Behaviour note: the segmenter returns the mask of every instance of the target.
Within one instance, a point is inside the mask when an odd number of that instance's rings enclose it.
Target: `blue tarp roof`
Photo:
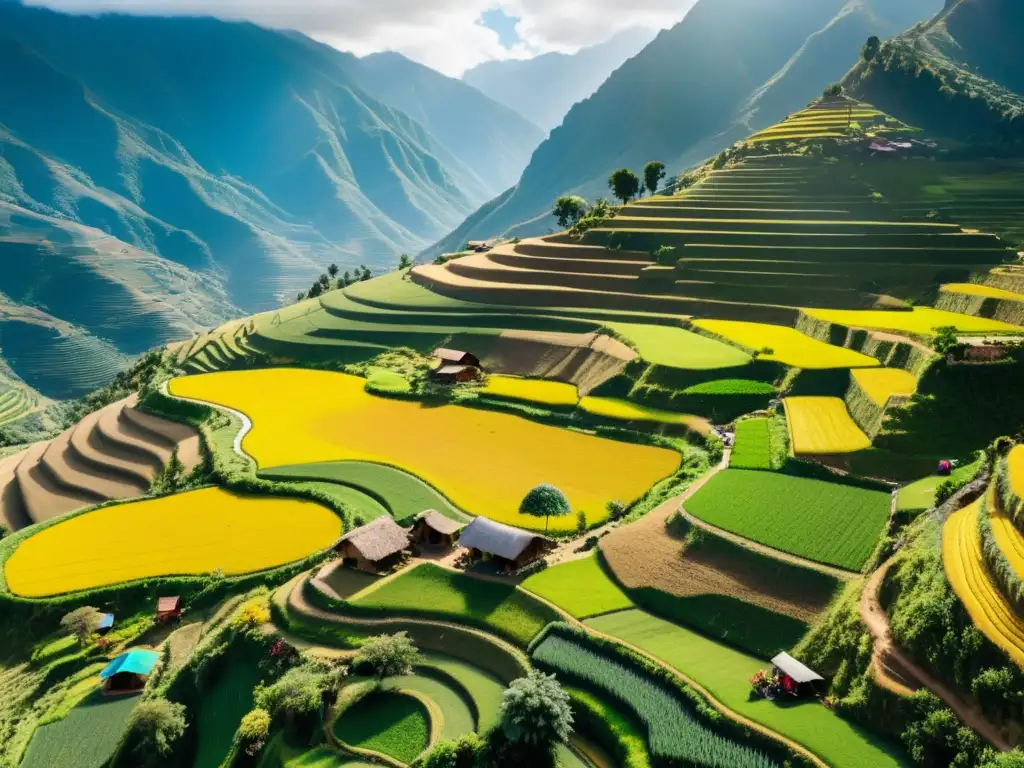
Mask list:
[[[103,614],[100,622],[98,626],[99,629],[108,629],[112,627],[114,622],[114,614]]]
[[[155,651],[143,650],[131,650],[117,657],[99,674],[102,681],[116,674],[123,673],[146,675],[151,673],[159,658],[159,654]]]

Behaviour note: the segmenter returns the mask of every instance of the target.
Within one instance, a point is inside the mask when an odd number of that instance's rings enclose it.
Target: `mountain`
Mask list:
[[[479,209],[457,229],[422,255],[427,257],[458,248],[468,239],[542,233],[555,225],[548,213],[556,196],[571,191],[590,198],[609,195],[605,180],[613,169],[624,166],[639,170],[647,160],[660,159],[668,164],[670,172],[686,168],[794,111],[847,71],[868,35],[891,35],[936,12],[942,0],[780,0],[766,4],[757,0],[701,0],[677,26],[662,32],[644,50],[617,69],[593,96],[573,106],[559,128],[537,149],[517,185]]]
[[[448,231],[517,176],[541,134],[537,128],[468,86],[402,60],[361,61],[298,35],[212,19],[66,15],[5,1],[0,4],[0,307],[0,354],[15,375],[50,397],[72,397],[94,388],[124,365],[126,357],[245,312],[271,308],[292,297],[328,265],[391,267],[401,251],[416,252]],[[489,134],[476,138],[458,123],[486,125]],[[390,77],[416,82],[417,93],[386,82]],[[416,112],[422,123],[394,105],[399,102]]]
[[[657,33],[653,30],[638,27],[624,30],[602,44],[584,48],[574,54],[550,53],[526,60],[506,60],[485,62],[463,73],[463,81],[529,119],[547,132],[559,125],[572,105],[592,95],[615,69],[646,46]]]
[[[862,59],[843,81],[846,90],[883,107],[898,105],[909,119],[936,135],[968,142],[976,153],[979,146],[1012,148],[1024,145],[1024,68],[1021,64],[1019,42],[1024,32],[1024,6],[1013,0],[951,0],[933,20],[884,43],[876,56],[867,61]]]

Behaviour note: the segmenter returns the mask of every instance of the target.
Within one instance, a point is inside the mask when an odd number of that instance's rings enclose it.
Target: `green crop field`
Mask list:
[[[714,339],[707,338],[678,327],[617,322],[608,322],[607,326],[628,340],[636,348],[643,359],[653,364],[679,368],[704,370],[741,366],[750,362],[750,356],[742,350]]]
[[[426,666],[435,668],[451,677],[463,688],[475,704],[479,717],[479,731],[484,732],[497,723],[499,710],[505,686],[501,681],[479,667],[457,658],[440,654],[428,653],[421,653],[422,663]]]
[[[353,604],[363,609],[408,615],[426,614],[458,622],[472,624],[497,633],[525,646],[548,622],[558,618],[556,613],[524,592],[511,585],[481,580],[446,570],[426,562],[409,570],[360,597]]]
[[[381,752],[405,763],[411,763],[428,745],[430,730],[428,713],[422,703],[413,697],[388,691],[372,692],[343,713],[334,724],[334,733],[342,741],[353,746]]]
[[[632,601],[609,577],[602,568],[596,556],[592,555],[574,560],[548,568],[522,582],[522,587],[553,603],[578,619],[633,607]]]
[[[405,394],[411,392],[411,384],[406,378],[397,373],[391,371],[380,369],[372,369],[368,372],[367,381],[367,386],[368,390],[392,394]]]
[[[773,395],[777,390],[769,383],[744,379],[720,379],[699,383],[684,390],[683,395],[719,395],[723,396],[736,395]]]
[[[387,690],[407,689],[423,694],[437,705],[443,716],[443,727],[441,738],[447,741],[475,731],[476,727],[473,715],[464,695],[445,681],[429,674],[429,669],[426,675],[418,665],[415,674],[386,678],[382,686]]]
[[[590,619],[585,623],[596,630],[631,644],[659,659],[706,688],[729,708],[790,738],[809,749],[834,768],[898,768],[903,765],[894,747],[867,731],[842,718],[813,700],[782,705],[760,698],[751,698],[749,680],[756,671],[766,667],[766,663],[708,639],[692,631],[637,610],[632,610]]]
[[[63,719],[40,727],[33,736],[21,765],[24,768],[97,768],[105,764],[113,754],[125,730],[127,718],[138,701],[138,696],[108,698],[97,692],[76,707]]]
[[[890,509],[890,497],[887,493],[812,479],[740,469],[730,469],[715,476],[686,503],[687,511],[710,524],[768,546],[819,562],[857,572],[871,554],[886,523]]]
[[[911,483],[901,488],[898,493],[896,510],[905,512],[926,510],[932,508],[935,504],[935,493],[938,486],[947,480],[955,482],[968,480],[975,475],[981,464],[982,458],[978,457],[975,461],[963,463],[947,476],[934,474]]]
[[[198,744],[193,768],[219,768],[228,753],[241,720],[253,707],[253,690],[263,677],[255,663],[242,659],[229,661],[216,678],[211,689],[205,692],[196,714],[196,721],[198,725]]]
[[[754,418],[740,421],[736,427],[734,446],[730,459],[730,467],[740,469],[771,470],[771,432],[769,418]]]
[[[428,484],[416,477],[394,467],[366,462],[342,461],[277,467],[260,471],[259,476],[272,480],[293,481],[311,480],[334,483],[350,487],[370,496],[390,512],[397,521],[405,521],[428,509],[434,509],[453,519],[466,520],[465,516],[441,494]]]
[[[558,635],[548,635],[534,650],[533,657],[535,661],[616,701],[632,712],[646,728],[649,751],[657,760],[676,761],[684,766],[690,764],[736,768],[771,768],[777,764],[761,752],[732,741],[714,732],[699,721],[681,695],[674,695],[662,684],[636,669],[632,669],[608,658],[603,654]]]

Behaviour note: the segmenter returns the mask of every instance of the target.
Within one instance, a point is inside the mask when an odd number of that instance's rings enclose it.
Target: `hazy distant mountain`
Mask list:
[[[575,54],[549,53],[527,60],[508,60],[485,62],[465,72],[462,79],[496,101],[506,105],[538,125],[547,132],[559,125],[572,105],[592,95],[615,69],[646,46],[655,37],[656,31],[644,28],[631,28],[616,35],[604,43],[582,49]]]
[[[540,137],[538,130],[462,83],[407,67],[424,84],[443,83],[438,106],[421,90],[418,107],[427,126],[391,105],[402,98],[390,88],[382,101],[366,89],[374,82],[372,67],[299,35],[210,19],[66,15],[0,1],[0,354],[17,374],[49,395],[63,397],[89,390],[124,363],[124,357],[246,311],[270,308],[307,286],[330,263],[391,267],[402,251],[415,252],[447,232],[510,179]],[[451,131],[438,114],[442,111],[504,128],[474,142]],[[56,363],[74,349],[65,371]],[[489,153],[494,163],[471,167]]]
[[[889,36],[934,13],[943,5],[940,0],[701,0],[677,26],[662,32],[646,48],[615,71],[592,97],[576,105],[536,152],[517,185],[480,208],[453,233],[423,253],[427,256],[456,248],[466,241],[505,234],[538,234],[555,226],[549,210],[558,195],[573,191],[591,199],[610,195],[605,182],[611,170],[624,166],[639,171],[647,160],[659,159],[667,163],[670,172],[678,172],[802,106],[848,70],[869,35]]]

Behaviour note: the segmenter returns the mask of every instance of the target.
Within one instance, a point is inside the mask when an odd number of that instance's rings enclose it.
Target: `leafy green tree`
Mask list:
[[[364,267],[360,278],[361,281],[365,281],[371,279],[372,275],[370,267]]]
[[[315,282],[312,286],[307,293],[307,298],[316,298],[323,294],[323,288],[319,282]]]
[[[647,163],[644,169],[644,183],[646,188],[652,196],[656,192],[660,182],[666,176],[665,168],[665,164],[659,161],[652,161]]]
[[[373,637],[363,644],[354,660],[356,667],[371,669],[378,679],[409,674],[419,658],[419,652],[406,631],[402,631],[392,635],[381,635]]]
[[[342,279],[346,286],[350,284],[352,280],[350,272],[347,270],[342,274]]]
[[[561,490],[550,484],[542,484],[535,487],[528,492],[522,501],[519,508],[519,513],[539,517],[546,517],[545,531],[547,531],[550,516],[560,517],[571,514],[570,502]]]
[[[318,277],[318,282],[322,288],[325,290],[329,289],[330,283],[330,278],[327,273],[323,273]]]
[[[614,196],[624,204],[628,203],[638,194],[640,187],[640,180],[633,172],[625,168],[620,168],[612,173],[608,181],[608,185],[612,190]]]
[[[940,354],[945,355],[949,353],[959,343],[955,326],[944,326],[938,328],[933,344],[933,348]]]
[[[299,292],[296,297],[296,303],[303,301],[306,297],[306,294],[302,292]]]
[[[60,621],[60,626],[69,634],[74,635],[82,646],[88,644],[89,640],[98,630],[104,614],[96,608],[91,606],[83,606],[64,615]]]
[[[129,718],[128,728],[124,743],[125,748],[123,757],[119,758],[118,763],[130,765],[134,768],[168,765],[175,746],[186,730],[186,709],[184,705],[163,699],[155,698],[137,703]]]
[[[283,676],[269,686],[259,685],[254,692],[254,699],[257,707],[270,713],[272,717],[283,716],[290,720],[314,714],[321,710],[325,693],[336,687],[340,679],[340,670],[324,668],[314,664],[306,664],[288,670]]]
[[[565,228],[573,226],[577,223],[587,214],[588,206],[586,200],[579,196],[575,195],[563,195],[557,199],[554,207],[552,213],[556,218],[560,227]]]
[[[328,273],[331,278],[337,277],[339,271],[339,267],[333,263],[328,266]]]
[[[862,47],[861,53],[862,57],[865,62],[870,62],[878,55],[881,45],[880,39],[876,36],[870,36]]]
[[[500,728],[511,744],[519,742],[538,747],[549,747],[567,740],[572,730],[573,718],[568,694],[562,689],[554,675],[547,675],[537,670],[531,670],[527,677],[514,680],[504,692],[499,712]]]
[[[840,83],[836,82],[831,84],[824,89],[823,94],[823,98],[828,99],[833,99],[837,98],[843,94],[843,89]]]
[[[454,740],[440,742],[427,754],[422,758],[418,764],[421,768],[477,768],[477,755],[481,751],[483,744],[479,737],[474,733],[469,733]]]
[[[410,269],[413,265],[413,260],[407,253],[401,253],[398,268],[400,270]]]

